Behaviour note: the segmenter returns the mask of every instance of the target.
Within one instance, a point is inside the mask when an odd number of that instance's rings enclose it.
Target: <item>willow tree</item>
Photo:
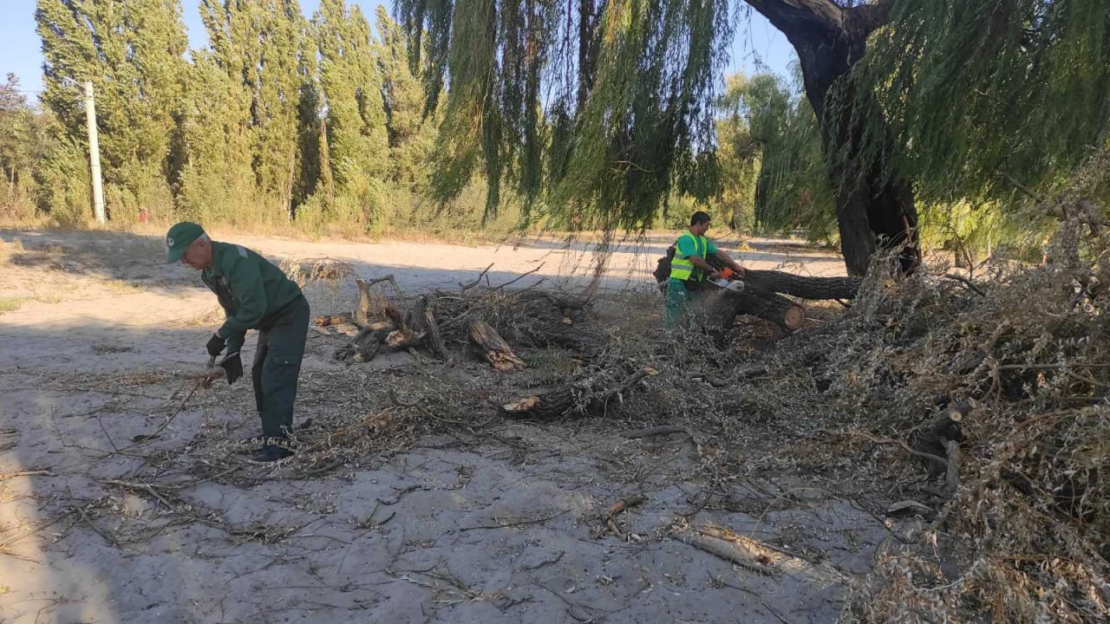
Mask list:
[[[776,231],[804,230],[812,240],[829,240],[836,227],[835,206],[825,169],[820,129],[811,106],[783,79],[773,74],[758,74],[748,79],[742,76],[731,76],[726,79],[726,91],[720,102],[724,121],[741,118],[745,121],[746,133],[726,135],[718,133],[718,151],[723,165],[728,157],[735,154],[745,155],[754,166],[753,220],[761,229]],[[749,184],[747,177],[722,170],[721,186],[724,193],[739,182],[742,187]]]
[[[457,195],[481,163],[491,188],[489,210],[495,209],[502,180],[512,181],[529,201],[541,194],[541,172],[548,173],[547,200],[555,215],[568,224],[589,227],[644,227],[673,189],[699,195],[712,191],[715,172],[712,107],[733,27],[742,12],[725,0],[398,0],[397,13],[413,44],[413,60],[424,70],[429,96],[437,96],[447,81],[450,86],[437,155],[435,193],[442,201]],[[984,137],[983,122],[1003,117],[1036,119],[1037,97],[1010,98],[1013,84],[994,92],[993,68],[1014,79],[1024,69],[1056,56],[1070,59],[1047,65],[1065,71],[1052,79],[1060,86],[1095,78],[1081,93],[1097,92],[1106,72],[1106,2],[1097,0],[743,0],[785,35],[798,53],[806,95],[821,124],[827,170],[835,189],[841,244],[849,272],[863,274],[877,245],[908,245],[903,261],[914,264],[917,216],[909,174],[917,173],[915,162],[942,163],[921,173],[945,180],[948,168],[962,164],[940,150],[923,159],[908,156],[924,148],[943,150],[943,140],[922,145],[908,140],[913,134],[941,136],[946,117],[960,116],[963,96],[983,100],[974,115],[950,129],[976,127]],[[1067,130],[1051,138],[1075,151],[1105,131],[1083,137],[1083,123],[1056,113]],[[1043,91],[1030,77],[1045,71],[1039,66],[1014,83]],[[905,105],[913,105],[920,124],[903,125],[906,118]],[[868,54],[869,42],[882,38],[881,51]],[[1062,161],[1038,163],[1042,175]],[[1005,123],[1006,132],[1021,133],[1020,125]],[[924,105],[940,106],[943,112],[918,109]],[[867,57],[867,71],[853,71]],[[1084,70],[1071,64],[1085,59]]]

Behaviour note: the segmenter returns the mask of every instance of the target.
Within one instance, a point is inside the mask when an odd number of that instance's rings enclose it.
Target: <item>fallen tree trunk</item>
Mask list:
[[[779,271],[763,270],[746,270],[742,279],[748,287],[755,287],[769,292],[780,293],[811,300],[852,299],[856,297],[863,279],[858,277],[807,277]]]
[[[737,315],[744,314],[752,315],[773,322],[784,330],[792,332],[801,327],[805,320],[805,311],[800,305],[775,293],[745,284],[744,289],[716,289],[712,291],[703,291],[699,298],[698,309],[705,327],[712,331],[725,331],[732,327]]]
[[[859,277],[808,277],[780,271],[746,269],[741,279],[746,285],[773,293],[780,293],[811,300],[852,299],[857,295],[863,279]],[[671,261],[668,254],[658,260],[657,267],[653,273],[664,294],[671,269]],[[724,268],[723,263],[715,257],[709,257],[706,262],[718,269]]]

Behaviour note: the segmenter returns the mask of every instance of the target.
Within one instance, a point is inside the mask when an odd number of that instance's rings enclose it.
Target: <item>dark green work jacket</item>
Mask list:
[[[238,352],[243,343],[245,332],[249,329],[265,328],[278,314],[286,306],[302,295],[300,287],[286,276],[284,272],[256,253],[239,245],[217,242],[212,243],[213,267],[202,271],[202,280],[217,296],[220,304],[226,314],[226,320],[217,333],[228,340],[228,353]]]

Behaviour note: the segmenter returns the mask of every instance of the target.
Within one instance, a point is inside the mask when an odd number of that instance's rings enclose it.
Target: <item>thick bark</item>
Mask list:
[[[742,280],[747,285],[771,292],[780,293],[811,300],[853,299],[857,294],[863,279],[856,277],[807,277],[779,271],[748,269]]]
[[[702,294],[699,303],[699,312],[703,318],[704,326],[711,331],[725,331],[732,327],[737,315],[746,314],[754,316],[770,321],[787,331],[795,331],[804,323],[805,317],[804,308],[784,297],[757,287],[746,285],[742,290],[720,289]]]
[[[842,250],[849,273],[858,276],[866,274],[870,257],[879,245],[888,248],[906,247],[901,255],[902,269],[908,272],[920,261],[920,254],[917,248],[917,218],[912,187],[895,172],[884,171],[877,159],[860,158],[865,126],[876,122],[867,115],[855,115],[855,93],[843,93],[844,107],[834,112],[825,109],[831,88],[847,74],[865,52],[867,35],[888,21],[890,1],[843,9],[831,0],[745,0],[748,4],[763,15],[786,36],[798,53],[807,96],[821,123],[826,152],[831,162],[845,163],[829,166],[829,173],[836,191],[838,219]]]
[[[435,314],[435,299],[430,300],[422,296],[421,299],[423,311],[423,315],[427,333],[427,341],[429,349],[441,360],[447,360],[448,357],[446,349]]]
[[[497,370],[501,372],[508,372],[517,368],[524,368],[527,364],[514,354],[512,349],[498,333],[495,329],[483,321],[474,320],[469,323],[468,329],[469,337],[480,355]]]

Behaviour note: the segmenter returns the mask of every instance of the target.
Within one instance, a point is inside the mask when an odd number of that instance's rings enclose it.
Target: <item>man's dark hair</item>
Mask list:
[[[699,211],[694,213],[691,217],[690,226],[694,226],[710,222],[711,218],[709,214],[703,211]]]

